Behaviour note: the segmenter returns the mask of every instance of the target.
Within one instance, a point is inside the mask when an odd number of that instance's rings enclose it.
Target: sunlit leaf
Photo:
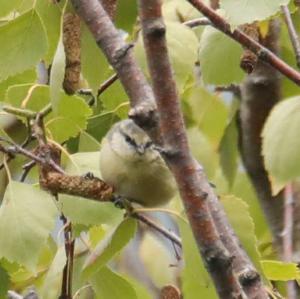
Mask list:
[[[279,10],[281,5],[287,5],[289,2],[289,0],[268,0],[260,1],[238,0],[220,0],[220,7],[225,10],[225,14],[227,18],[231,25],[236,26],[241,24],[250,23],[255,22],[253,21],[263,20],[275,14]]]
[[[286,263],[278,261],[270,260],[262,260],[261,263],[262,266],[265,274],[268,279],[271,280],[280,281],[284,281],[300,279],[300,272],[297,264],[295,263]]]
[[[298,137],[300,126],[299,114],[300,112],[300,97],[298,96],[286,100],[276,105],[269,116],[262,133],[263,139],[263,145],[262,152],[264,157],[265,165],[271,179],[273,195],[275,194],[288,182],[300,176],[300,161],[298,157],[300,148],[300,140]]]
[[[51,63],[58,43],[60,34],[60,23],[62,12],[61,3],[62,1],[54,3],[53,1],[36,0],[35,8],[38,13],[45,28],[47,34],[48,42],[49,47],[45,59],[45,61],[49,64]],[[11,1],[6,1],[9,2]]]
[[[58,43],[55,52],[51,67],[50,78],[50,97],[53,111],[56,115],[58,112],[58,107],[60,103],[61,99],[61,91],[65,73],[66,58],[63,41],[63,19],[65,8],[67,4],[66,0],[60,19],[60,33]]]
[[[40,251],[54,226],[58,212],[56,207],[50,194],[43,191],[30,185],[24,184],[17,182],[11,181],[8,186],[0,209],[0,257],[4,257],[11,261],[17,262],[25,266],[29,269],[34,270],[39,256]]]
[[[0,81],[2,81],[8,77],[22,72],[35,66],[47,51],[47,41],[45,32],[39,17],[35,10],[31,10],[26,13],[7,23],[6,25],[0,26]]]

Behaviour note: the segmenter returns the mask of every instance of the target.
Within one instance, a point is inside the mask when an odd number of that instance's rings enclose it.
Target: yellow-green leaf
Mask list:
[[[0,26],[0,81],[2,81],[8,77],[22,72],[35,66],[47,51],[47,41],[45,31],[38,15],[33,9],[22,15],[7,23],[6,25]]]

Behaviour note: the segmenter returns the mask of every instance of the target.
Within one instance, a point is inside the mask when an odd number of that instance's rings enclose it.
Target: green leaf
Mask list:
[[[86,128],[88,118],[92,112],[88,105],[81,97],[75,96],[68,96],[62,91],[60,91],[59,96],[60,100],[57,108],[58,110],[56,116],[52,113],[47,116],[45,123],[46,131],[50,136],[50,137],[58,142],[62,142],[71,137],[75,137],[78,133]],[[49,86],[34,84],[36,85],[26,84],[21,85],[12,85],[7,91],[5,101],[15,107],[22,108],[26,108],[38,112],[48,104],[50,96],[49,93]]]
[[[61,99],[61,90],[64,78],[65,72],[66,59],[65,54],[63,42],[62,31],[61,34],[54,57],[51,69],[50,78],[50,95],[53,111],[56,114],[58,114],[58,107],[60,103]]]
[[[234,117],[230,122],[225,130],[225,132],[221,141],[219,150],[220,154],[220,161],[223,172],[228,182],[230,188],[232,187],[237,172],[238,160],[238,134],[236,124],[236,118]]]
[[[200,42],[199,57],[202,77],[205,84],[226,85],[234,83],[240,83],[244,76],[244,74],[240,67],[240,58],[242,54],[242,47],[237,43],[219,31],[209,26],[204,29]]]
[[[243,24],[247,23],[251,23],[255,21],[263,20],[275,14],[279,11],[281,5],[287,5],[290,0],[268,0],[260,1],[238,0],[220,0],[220,6],[225,12],[226,18],[233,27]]]
[[[123,212],[115,207],[112,203],[106,202],[99,202],[79,197],[60,194],[59,199],[63,213],[74,223],[89,225],[111,224],[114,225],[120,222],[123,216]],[[91,171],[96,177],[100,177],[99,162],[100,155],[98,150],[97,152],[83,153],[79,153],[71,155],[66,166],[66,173],[73,175],[83,175]],[[75,205],[77,209],[73,209]]]
[[[120,275],[114,272],[107,267],[103,267],[95,274],[94,274],[90,281],[93,289],[96,295],[96,299],[106,299],[117,298],[136,299],[138,298],[135,291],[134,287],[125,279]]]
[[[60,246],[62,247],[59,247],[50,267],[48,271],[44,280],[44,283],[42,287],[42,298],[45,299],[49,299],[58,298],[60,293],[60,288],[62,277],[62,275],[63,269],[66,263],[66,257],[65,250],[64,246]]]
[[[46,123],[46,127],[50,130],[52,139],[60,143],[66,140],[71,137],[75,137],[79,132],[86,129],[88,117],[91,115],[92,111],[86,102],[80,97],[73,95],[74,96],[69,96],[62,92],[60,92],[58,105],[57,108],[57,114]]]
[[[34,83],[36,80],[37,75],[36,74],[35,69],[30,69],[32,70],[28,70],[20,74],[15,75],[8,78],[0,83],[0,101],[4,101],[5,96],[5,92],[6,94],[8,88],[13,85],[17,85],[29,83]]]
[[[0,27],[0,81],[2,81],[8,77],[22,72],[35,66],[47,51],[47,41],[45,32],[39,17],[35,10],[31,10],[17,18]]]
[[[101,99],[103,104],[107,110],[111,111],[117,115],[121,118],[127,118],[129,109],[129,100],[127,94],[126,94],[122,85],[119,80],[112,85],[101,95]]]
[[[58,42],[55,52],[51,67],[50,80],[50,96],[52,107],[54,114],[58,114],[58,107],[60,103],[61,99],[61,91],[65,73],[66,58],[63,41],[63,18],[68,1],[66,1],[62,9],[62,12],[60,18],[60,30]]]
[[[257,236],[259,245],[264,245],[264,250],[262,250],[262,247],[259,248],[261,253],[264,258],[268,257],[274,253],[272,246],[272,238],[270,230],[265,218],[258,200],[257,195],[249,178],[244,172],[242,173],[239,172],[235,180],[234,184],[232,188],[232,194],[239,198],[243,199],[247,204],[249,208],[248,209],[249,213],[255,224],[255,235]],[[266,247],[266,243],[268,246]]]
[[[215,288],[205,268],[201,259],[199,251],[196,244],[191,230],[189,225],[181,219],[177,218],[180,231],[180,234],[182,238],[183,250],[184,266],[182,274],[182,286],[183,294],[185,299],[197,299],[202,298],[217,299],[218,297],[216,293]]]
[[[113,224],[119,223],[121,220],[123,215],[121,211],[114,206],[113,203],[109,203],[99,202],[91,200],[84,198],[67,195],[60,195],[59,200],[61,204],[61,208],[64,214],[74,223],[88,225]]]
[[[9,1],[5,0],[0,0],[0,6],[1,8],[0,13],[0,17],[4,17],[8,15],[11,12],[19,11],[17,10],[21,7],[23,0],[13,0]]]
[[[257,247],[257,239],[255,235],[255,229],[253,220],[249,214],[248,205],[242,200],[231,195],[227,196],[223,196],[221,201],[224,207],[225,212],[229,219],[229,221],[247,253],[249,255],[257,270],[261,272],[260,260],[260,256]]]
[[[117,9],[115,19],[115,23],[118,28],[122,28],[124,30],[128,32],[131,32],[136,21],[137,17],[137,2],[134,0],[128,0],[126,1],[119,1],[117,7]]]
[[[61,2],[59,3],[53,3],[52,1],[36,0],[35,8],[41,19],[46,31],[48,40],[48,45],[49,45],[45,60],[49,64],[51,64],[54,56],[59,39],[60,33],[60,23],[62,12]]]
[[[136,221],[131,218],[127,218],[110,234],[109,234],[102,240],[100,242],[87,258],[84,265],[84,276],[87,277],[95,273],[104,266],[126,246],[128,242],[132,239],[135,234],[137,226]]]
[[[97,94],[97,90],[99,89],[100,84],[108,78],[109,74],[109,66],[105,57],[86,25],[82,24],[81,35],[81,61],[82,73],[84,77],[87,81],[94,94]]]
[[[264,272],[266,276],[269,280],[282,281],[286,281],[300,279],[300,272],[297,264],[295,263],[286,263],[278,261],[270,260],[262,260],[261,262]]]
[[[13,85],[8,88],[5,98],[5,102],[8,103],[14,107],[21,108],[25,108],[34,111],[38,112],[43,108],[49,103],[49,86],[34,84],[36,85],[28,84],[21,84],[19,85]]]
[[[198,49],[198,42],[197,38],[195,34],[191,29],[184,25],[173,22],[168,22],[170,23],[166,23],[167,29],[167,43],[169,55],[173,69],[177,86],[178,91],[180,94],[183,93],[185,85],[186,85],[189,79],[194,77],[194,72],[195,62],[197,61]],[[140,36],[134,50],[139,63],[143,70],[148,74],[145,53],[143,46],[142,38],[140,34]]]
[[[172,21],[173,22],[177,22],[181,23],[185,21],[201,17],[201,13],[196,9],[189,3],[184,1],[178,0],[173,0],[171,1],[164,1],[162,6],[162,10],[164,19],[168,22]]]
[[[102,139],[114,123],[115,123],[121,119],[113,112],[103,112],[103,113],[93,116],[89,119],[87,130],[88,133],[93,136],[96,140],[101,141]]]
[[[0,298],[6,298],[10,283],[10,279],[8,274],[5,269],[0,266]]]
[[[84,132],[81,132],[79,139],[78,151],[81,152],[89,152],[96,151],[100,149],[100,144],[94,137],[87,133],[88,132],[82,131]]]
[[[298,136],[300,128],[300,120],[299,116],[300,112],[300,97],[298,96],[286,100],[277,104],[271,112],[267,120],[262,133],[263,139],[262,153],[264,157],[265,165],[271,179],[273,195],[279,192],[285,184],[300,176],[300,162],[299,158],[300,142]]]
[[[11,181],[7,187],[2,204],[0,208],[0,257],[4,257],[11,261],[17,262],[25,266],[30,270],[34,270],[38,260],[39,254],[46,241],[49,234],[54,227],[55,222],[58,212],[51,196],[47,193],[30,185],[24,184],[17,182]]]
[[[183,101],[188,104],[189,110],[188,112],[189,116],[193,121],[209,139],[214,145],[218,145],[223,135],[226,126],[228,114],[228,110],[224,103],[222,102],[220,98],[212,94],[203,87],[196,87],[194,86],[185,91],[183,97]]]
[[[188,138],[192,153],[195,158],[203,167],[208,177],[212,178],[214,175],[218,165],[218,155],[216,151],[206,136],[202,133],[200,129],[196,127],[192,127],[188,129]]]
[[[281,26],[280,31],[280,38],[279,42],[280,46],[280,56],[282,59],[284,61],[289,65],[294,68],[297,69],[296,59],[295,58],[295,54],[291,41],[287,26]],[[292,81],[288,78],[284,76],[281,78],[282,86],[282,98],[285,98],[294,96],[299,94],[299,86]],[[295,28],[300,28],[300,24],[299,11],[298,9],[298,13],[293,14],[291,17]],[[290,4],[293,4],[293,1],[291,1]]]

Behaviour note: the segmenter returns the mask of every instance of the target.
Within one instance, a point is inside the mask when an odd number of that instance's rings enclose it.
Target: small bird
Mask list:
[[[175,195],[177,189],[174,178],[154,144],[145,132],[131,120],[127,119],[119,122],[114,125],[103,139],[100,157],[100,168],[102,179],[107,183],[114,187],[116,194],[129,200],[140,204],[146,207],[153,207],[165,204]]]

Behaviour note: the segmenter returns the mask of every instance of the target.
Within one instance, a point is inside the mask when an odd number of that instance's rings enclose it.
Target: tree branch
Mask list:
[[[223,245],[220,239],[209,210],[207,199],[210,196],[214,196],[206,178],[202,170],[199,170],[195,161],[190,154],[186,135],[175,84],[170,66],[165,37],[165,27],[162,20],[160,0],[140,0],[139,5],[140,15],[147,58],[155,96],[157,102],[160,119],[160,129],[164,147],[166,150],[164,157],[175,177],[196,242],[204,260],[213,279],[220,298],[236,298],[241,295],[241,289],[232,270],[232,257]]]
[[[132,51],[132,45],[126,43],[114,26],[110,18],[98,0],[72,0],[72,4],[79,14],[85,21],[97,42],[98,46],[102,49],[108,60],[115,70],[125,90],[132,102],[132,110],[130,111],[130,115],[142,128],[154,128],[157,122],[155,101],[152,90],[148,84],[144,75],[134,59]]]
[[[295,54],[297,65],[300,69],[300,42],[298,34],[293,23],[289,9],[287,5],[283,5],[282,7],[281,5],[281,10],[282,10],[286,25],[287,25],[288,30],[290,38]]]
[[[258,196],[258,198],[271,229],[277,247],[281,248],[281,241],[280,234],[282,230],[282,212],[283,206],[282,193],[275,197],[272,196],[271,187],[267,172],[264,166],[264,162],[261,153],[262,142],[261,138],[261,134],[265,121],[271,110],[280,99],[280,81],[279,74],[269,65],[259,61],[253,73],[246,78],[241,86],[241,95],[242,95],[239,112],[239,148],[244,165]],[[277,21],[272,21],[268,34],[262,42],[266,46],[270,47],[271,51],[278,53],[278,45],[279,25]]]
[[[203,1],[199,0],[186,0],[190,3],[212,22],[213,26],[242,45],[250,50],[259,57],[259,59],[269,64],[274,68],[298,85],[300,85],[300,73],[295,70],[283,61],[276,55],[256,41],[251,38],[239,29],[235,29],[234,31],[231,31],[230,24],[226,21],[212,9],[206,5]]]

